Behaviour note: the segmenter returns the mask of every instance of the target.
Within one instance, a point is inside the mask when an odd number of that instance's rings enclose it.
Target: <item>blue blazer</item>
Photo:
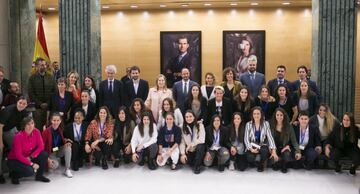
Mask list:
[[[189,93],[185,94],[183,92],[183,84],[182,80],[175,82],[173,86],[173,97],[176,102],[176,107],[178,107],[181,111],[182,113],[185,112],[184,104],[186,99],[191,91],[192,90],[190,90],[193,85],[197,84],[197,83],[191,80],[187,80],[189,81],[188,92]]]
[[[250,77],[250,73],[246,72],[248,73],[245,73],[240,76],[240,80],[242,84],[247,86],[249,88],[251,96],[254,98],[258,96],[259,94],[259,89],[260,89],[262,85],[266,84],[264,74],[257,72],[256,72],[255,76],[255,80],[253,81],[251,81]]]
[[[278,81],[276,77],[275,79],[273,79],[269,81],[268,80],[267,86],[269,87],[271,96],[275,96],[276,91],[275,91],[278,85]],[[288,92],[292,93],[292,91],[291,82],[285,79],[284,78],[284,82],[283,85],[287,86],[290,91]]]

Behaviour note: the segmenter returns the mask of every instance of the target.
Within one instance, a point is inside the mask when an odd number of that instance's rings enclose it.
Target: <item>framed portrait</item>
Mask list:
[[[248,65],[247,64],[248,58],[252,56],[256,56],[257,62],[257,70],[255,71],[265,74],[265,31],[260,30],[258,31],[223,31],[223,69],[227,67],[233,67],[238,73],[238,78],[242,73],[247,72]]]
[[[181,74],[181,70],[184,68],[188,68],[190,72],[190,79],[200,84],[201,84],[201,31],[160,31],[160,45],[161,73],[164,74],[167,80],[167,86],[172,87],[174,83],[182,79]]]

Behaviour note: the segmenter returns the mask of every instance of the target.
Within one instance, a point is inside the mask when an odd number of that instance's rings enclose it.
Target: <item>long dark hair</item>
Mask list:
[[[141,107],[140,113],[141,112],[145,110],[145,108],[144,101],[140,98],[135,98],[132,102],[130,108],[130,114],[133,120],[136,121],[136,114],[137,114],[134,108],[134,106],[135,102],[139,102]]]
[[[358,131],[358,129],[355,124],[355,119],[353,113],[349,112],[345,112],[342,118],[342,120],[345,115],[349,117],[350,121],[350,135],[349,139],[351,143],[356,143],[356,137],[357,139],[356,135]],[[344,127],[342,123],[341,127],[340,136],[340,140],[343,141],[344,141]]]
[[[194,96],[192,94],[192,89],[195,87],[197,87],[199,91],[198,98],[199,102],[200,100],[200,103],[203,96],[202,95],[200,86],[198,84],[194,84],[190,89],[188,96],[189,102],[191,104],[194,98]]]
[[[239,112],[234,112],[232,116],[232,121],[228,128],[229,128],[230,135],[230,139],[231,141],[235,141],[236,139],[241,143],[245,142],[244,141],[245,127],[243,119],[243,115]],[[235,116],[240,116],[241,120],[241,122],[238,129],[235,128],[234,120]],[[235,135],[238,134],[238,136]],[[236,132],[237,129],[237,134]]]
[[[116,118],[116,121],[115,122],[119,124],[122,122],[122,120],[121,122],[118,116],[122,110],[125,114],[125,121],[123,121],[123,123],[122,127],[123,126],[127,128],[125,129],[130,129],[131,125],[131,119],[128,111],[126,107],[125,106],[121,106],[120,108],[119,106],[118,114]],[[130,130],[126,130],[127,134]],[[114,131],[115,133],[115,130]]]
[[[167,113],[164,109],[164,102],[166,101],[168,102],[170,106],[170,111],[168,111],[174,113],[174,104],[172,98],[167,97],[167,98],[164,99],[161,106],[162,114],[163,118],[165,118]]]
[[[251,108],[252,96],[251,98],[250,92],[248,87],[244,86],[242,86],[239,93],[234,99],[237,105],[237,107],[240,111],[241,110],[243,106],[244,108],[244,112],[246,112],[250,110]],[[245,102],[242,101],[240,94],[241,90],[246,90],[248,94],[245,100]]]
[[[282,113],[283,114],[282,129],[281,127],[280,137],[283,141],[289,138],[290,136],[290,120],[288,115],[284,109],[280,107],[276,109],[275,110],[272,117],[270,121],[270,128],[274,134],[275,130],[276,131],[277,122],[276,118],[276,114],[278,111]]]
[[[90,75],[86,75],[83,80],[82,87],[82,89],[87,89],[85,85],[85,79],[88,78],[92,81],[92,86],[91,86],[95,91],[96,89],[96,84],[93,77]]]
[[[187,127],[197,127],[198,130],[199,128],[199,123],[197,122],[197,118],[195,114],[192,110],[187,110],[184,115],[186,115],[188,113],[192,114],[194,118],[194,121],[191,123],[187,123],[185,118],[184,120],[183,127],[183,131],[185,135],[190,134],[189,128]],[[199,133],[199,130],[198,131]]]
[[[146,112],[143,112],[141,116],[141,120],[139,124],[138,123],[138,127],[141,137],[145,136],[144,135],[144,125],[143,121],[144,117],[148,117],[150,121],[149,128],[149,136],[152,137],[154,130],[153,124],[154,122],[152,118],[152,114],[148,111],[144,111]]]
[[[302,96],[301,91],[301,87],[300,87],[303,82],[307,84],[308,86],[308,90],[306,94],[306,98],[309,99],[311,96],[316,95],[311,89],[308,81],[306,80],[302,80],[300,83],[298,90],[296,92],[299,98]]]
[[[276,87],[274,96],[277,102],[280,100],[280,95],[279,97],[278,91],[281,87],[285,88],[286,92],[286,97],[289,98],[290,96],[289,88],[284,84],[280,84]]]
[[[255,110],[259,110],[261,115],[260,122],[260,126],[264,123],[265,119],[264,113],[263,112],[260,106],[256,106],[252,108],[251,111],[250,117],[253,125],[255,125],[255,120],[254,122],[253,114]]]
[[[219,118],[220,122],[220,127],[219,127],[220,129],[222,125],[221,124],[221,120],[222,120],[220,116],[221,115],[215,114],[214,114],[211,119],[211,121],[209,125],[209,128],[210,126],[213,131],[215,129],[214,124],[215,119],[218,118]]]

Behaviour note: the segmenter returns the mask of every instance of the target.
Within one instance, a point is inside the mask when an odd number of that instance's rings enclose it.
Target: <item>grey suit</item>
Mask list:
[[[243,85],[245,85],[249,88],[251,96],[254,98],[258,96],[259,94],[259,90],[261,87],[261,86],[265,84],[265,79],[264,74],[258,73],[260,72],[255,72],[255,78],[253,79],[251,79],[251,75],[250,72],[246,72],[248,73],[245,73],[240,76],[240,80]]]
[[[176,102],[176,106],[180,109],[183,114],[187,110],[184,110],[184,103],[188,95],[191,91],[192,90],[190,90],[193,85],[197,84],[196,82],[189,80],[188,81],[188,86],[187,88],[188,92],[186,93],[185,94],[183,90],[184,88],[183,81],[181,80],[176,82],[175,82],[173,86],[173,97]]]

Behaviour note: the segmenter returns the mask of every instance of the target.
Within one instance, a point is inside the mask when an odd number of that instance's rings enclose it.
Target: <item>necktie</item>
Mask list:
[[[187,95],[188,91],[188,89],[187,82],[184,82],[184,94]]]
[[[110,80],[109,83],[109,91],[113,92],[113,86],[112,82],[114,81]]]
[[[179,55],[177,63],[179,64],[181,61],[183,57],[182,55]]]

